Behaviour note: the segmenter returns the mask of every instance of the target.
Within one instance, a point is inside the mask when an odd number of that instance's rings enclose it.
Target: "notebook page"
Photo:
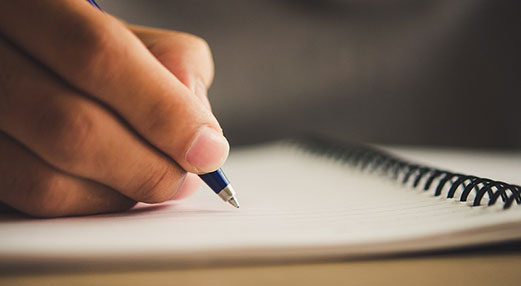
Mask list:
[[[434,198],[431,193],[409,189],[385,179],[358,172],[334,160],[305,153],[290,147],[274,144],[235,151],[224,167],[237,192],[242,208],[232,209],[206,188],[187,200],[180,202],[171,202],[156,206],[142,204],[127,213],[83,217],[39,220],[13,217],[2,217],[0,231],[0,258],[5,261],[83,261],[103,261],[111,258],[153,260],[160,257],[176,262],[200,259],[215,261],[226,258],[254,260],[263,257],[303,256],[320,257],[338,254],[347,255],[368,251],[391,252],[411,247],[408,241],[420,242],[420,249],[436,247],[436,237],[452,235],[451,241],[465,243],[465,231],[483,229],[489,239],[520,237],[520,227],[508,227],[509,223],[519,224],[521,215],[519,208],[503,211],[493,208],[470,208],[464,203]]]

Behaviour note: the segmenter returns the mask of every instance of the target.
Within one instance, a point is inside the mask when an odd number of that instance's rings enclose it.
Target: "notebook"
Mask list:
[[[186,200],[155,205],[140,204],[128,212],[93,216],[50,219],[34,219],[18,215],[3,215],[0,219],[0,267],[30,266],[49,267],[108,267],[116,265],[153,265],[162,263],[169,265],[243,263],[324,260],[380,256],[454,248],[521,239],[521,191],[521,152],[499,153],[472,151],[363,146],[312,139],[264,144],[233,151],[224,167],[237,192],[242,208],[235,209],[224,203],[205,187]]]

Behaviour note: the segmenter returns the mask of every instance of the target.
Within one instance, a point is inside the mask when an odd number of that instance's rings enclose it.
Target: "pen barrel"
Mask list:
[[[217,194],[227,186],[229,185],[229,181],[222,170],[223,169],[219,169],[215,171],[210,173],[204,174],[199,175],[200,178]]]

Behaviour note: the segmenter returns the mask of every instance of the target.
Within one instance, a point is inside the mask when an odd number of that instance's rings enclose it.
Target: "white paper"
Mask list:
[[[51,219],[33,219],[16,216],[0,217],[0,263],[69,263],[131,261],[135,260],[152,262],[160,260],[176,263],[193,262],[250,261],[363,256],[451,247],[516,238],[521,238],[521,207],[515,207],[505,212],[499,208],[469,207],[466,203],[434,197],[432,193],[404,187],[387,179],[359,172],[346,165],[328,158],[315,156],[287,146],[272,144],[233,152],[224,168],[236,189],[241,208],[235,209],[221,201],[215,194],[205,187],[192,197],[181,202],[170,202],[159,205],[141,205],[125,213],[82,217]],[[505,177],[521,173],[521,165],[496,164],[481,167],[482,171],[503,169]],[[435,165],[453,166],[474,160],[473,156],[456,158],[449,156],[445,163],[438,160]],[[430,150],[408,150],[421,160],[440,152]],[[521,160],[520,154],[513,154],[503,161]],[[394,148],[399,153],[407,155],[405,151]]]

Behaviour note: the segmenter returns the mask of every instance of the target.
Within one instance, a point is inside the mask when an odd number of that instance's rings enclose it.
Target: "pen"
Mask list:
[[[200,174],[199,177],[220,197],[223,201],[227,202],[233,206],[239,209],[239,203],[235,196],[236,194],[229,181],[224,173],[221,168],[220,168],[215,171],[210,173],[204,174]],[[95,7],[100,10],[102,10],[97,3],[93,0],[86,0]]]

